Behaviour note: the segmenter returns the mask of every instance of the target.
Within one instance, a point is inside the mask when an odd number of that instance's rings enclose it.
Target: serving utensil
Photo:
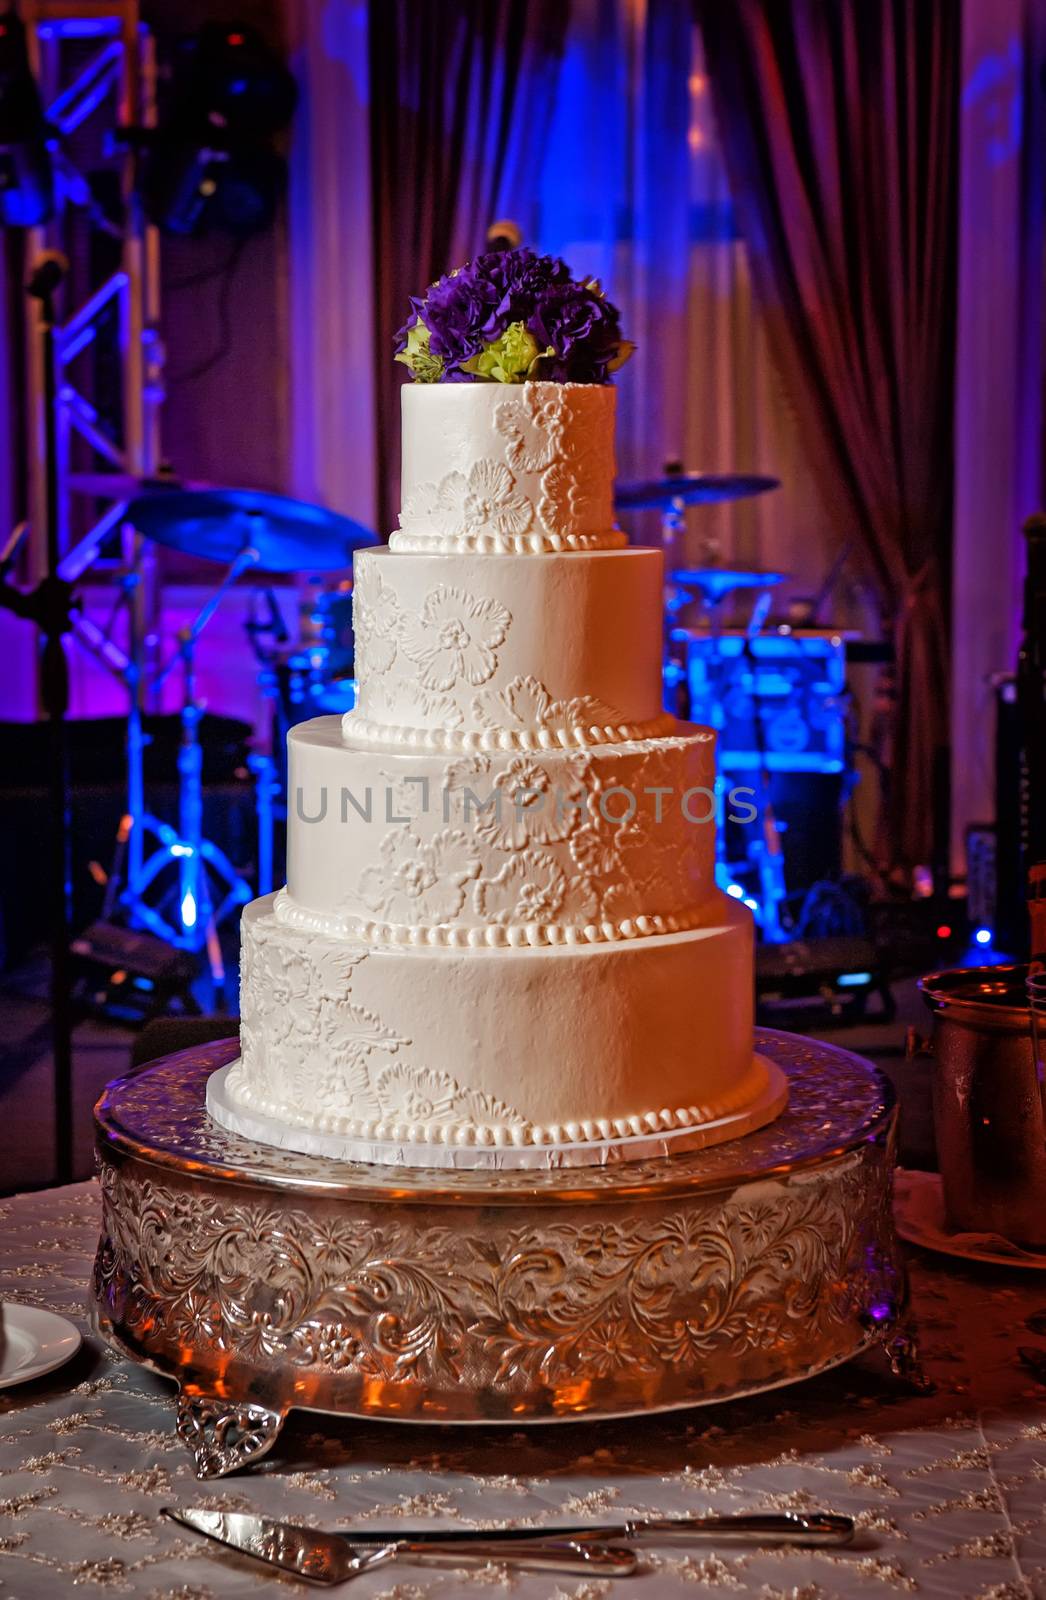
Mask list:
[[[529,1539],[623,1541],[630,1543],[785,1545],[814,1547],[841,1546],[852,1542],[856,1529],[851,1517],[825,1512],[707,1514],[695,1517],[635,1518],[608,1525],[573,1524],[494,1530],[439,1529],[423,1534],[426,1543],[510,1540],[519,1542]],[[386,1544],[403,1536],[400,1532],[366,1529],[351,1535],[354,1544]]]
[[[577,1543],[567,1540],[506,1537],[499,1535],[432,1540],[406,1537],[400,1532],[376,1540],[320,1531],[251,1514],[166,1506],[161,1513],[184,1527],[242,1555],[318,1585],[329,1586],[345,1583],[387,1562],[398,1560],[421,1566],[483,1567],[495,1562],[524,1569],[603,1578],[631,1575],[637,1567],[635,1552],[586,1539]]]

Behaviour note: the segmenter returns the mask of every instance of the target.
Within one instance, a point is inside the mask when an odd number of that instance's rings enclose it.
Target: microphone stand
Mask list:
[[[53,1067],[55,1168],[58,1183],[70,1182],[73,1176],[72,1019],[70,944],[72,919],[71,900],[71,819],[66,716],[68,705],[68,667],[62,640],[71,627],[72,586],[59,577],[58,455],[57,450],[57,387],[54,354],[55,309],[54,295],[69,267],[63,257],[51,252],[40,258],[26,285],[26,293],[38,303],[37,326],[40,338],[44,379],[44,426],[46,509],[46,573],[35,589],[25,594],[6,580],[13,553],[9,547],[0,577],[0,606],[35,624],[44,636],[41,657],[41,698],[49,723],[49,889],[51,916],[51,1008]]]

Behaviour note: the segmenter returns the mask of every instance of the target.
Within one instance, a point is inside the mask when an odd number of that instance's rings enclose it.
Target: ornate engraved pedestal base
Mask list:
[[[169,1057],[109,1087],[97,1108],[104,1219],[93,1284],[95,1326],[115,1345],[180,1384],[178,1428],[202,1478],[219,1476],[258,1459],[271,1447],[291,1407],[392,1420],[513,1424],[627,1414],[709,1403],[796,1381],[848,1358],[876,1339],[895,1344],[905,1296],[890,1210],[895,1115],[890,1088],[867,1062],[830,1046],[760,1029],[756,1046],[789,1076],[789,1107],[773,1125],[733,1143],[667,1158],[566,1171],[465,1172],[350,1165],[253,1144],[216,1126],[203,1108],[207,1077],[237,1053],[234,1040]]]

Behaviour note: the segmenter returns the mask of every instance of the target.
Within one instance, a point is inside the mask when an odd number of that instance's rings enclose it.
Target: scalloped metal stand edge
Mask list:
[[[201,1478],[219,1477],[257,1461],[271,1449],[291,1408],[389,1421],[510,1425],[617,1417],[714,1403],[800,1381],[881,1343],[897,1376],[920,1382],[891,1210],[896,1114],[891,1087],[870,1064],[836,1047],[760,1029],[756,1046],[788,1075],[790,1105],[772,1126],[713,1149],[601,1167],[502,1172],[380,1168],[303,1156],[252,1143],[220,1128],[204,1110],[207,1078],[236,1054],[235,1040],[168,1057],[109,1087],[95,1108],[104,1214],[91,1291],[93,1326],[113,1347],[178,1383],[177,1429]]]

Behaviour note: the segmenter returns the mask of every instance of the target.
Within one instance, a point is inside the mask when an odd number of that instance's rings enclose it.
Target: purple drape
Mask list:
[[[886,822],[887,865],[907,868],[932,859],[934,817],[941,812],[940,775],[948,739],[948,605],[952,496],[960,6],[953,0],[697,0],[715,109],[755,283],[775,354],[843,539],[856,537],[893,621],[897,661],[898,701]]]
[[[408,313],[408,297],[483,248],[487,228],[499,215],[510,214],[530,232],[543,144],[551,116],[567,21],[565,0],[383,0],[370,6],[370,69],[380,527],[387,533],[393,524],[398,501],[400,367],[393,365],[392,338]]]

